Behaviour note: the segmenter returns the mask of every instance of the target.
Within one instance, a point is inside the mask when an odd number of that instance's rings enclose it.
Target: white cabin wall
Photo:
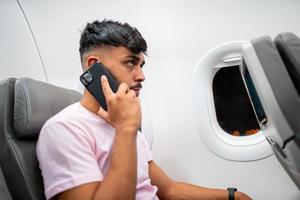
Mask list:
[[[15,0],[1,0],[0,3],[0,64],[1,62],[0,71],[0,80],[5,79],[9,77],[21,77],[28,76],[37,79],[45,81],[47,80],[40,57],[29,27],[28,26],[25,18],[18,4]]]
[[[224,187],[235,186],[251,195],[254,199],[295,200],[300,198],[300,193],[273,155],[263,160],[252,162],[233,162],[222,159],[211,153],[202,143],[197,124],[194,114],[192,83],[192,73],[200,58],[210,49],[224,42],[236,40],[250,40],[263,35],[269,35],[273,37],[278,33],[285,31],[291,31],[300,36],[299,16],[300,2],[295,0],[255,0],[249,1],[227,0],[192,0],[188,1],[182,0],[165,1],[159,0],[141,0],[125,1],[119,0],[103,1],[93,0],[89,1],[55,0],[48,1],[26,0],[19,0],[32,29],[35,38],[46,70],[49,82],[66,87],[74,88],[81,72],[78,49],[79,45],[80,32],[87,22],[97,19],[101,20],[105,18],[128,22],[139,29],[148,42],[149,50],[149,55],[146,59],[145,71],[146,79],[143,90],[146,100],[151,108],[153,128],[153,144],[152,149],[156,160],[163,169],[173,178],[209,187]],[[41,71],[35,75],[36,71],[30,68],[33,78],[44,79],[41,64],[37,62],[35,66]],[[31,46],[26,42],[33,40],[28,37],[19,42],[25,46]],[[3,77],[14,75],[15,71],[6,70]],[[34,47],[24,53],[36,54]],[[25,62],[29,66],[30,61]]]

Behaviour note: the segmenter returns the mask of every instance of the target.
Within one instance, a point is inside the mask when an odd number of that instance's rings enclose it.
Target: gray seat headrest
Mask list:
[[[286,32],[287,33],[282,33],[276,36],[277,37],[273,40],[283,60],[295,86],[297,90],[298,94],[300,94],[300,38],[296,36],[296,35],[292,33]]]
[[[37,138],[42,127],[47,120],[60,111],[69,105],[76,102],[80,100],[81,94],[75,91],[68,89],[63,88],[39,81],[28,78],[21,78],[16,81],[15,85],[14,118],[14,128],[16,133],[16,137],[25,139],[28,138]]]

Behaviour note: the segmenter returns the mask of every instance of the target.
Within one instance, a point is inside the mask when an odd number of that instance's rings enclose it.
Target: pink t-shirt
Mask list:
[[[115,134],[115,129],[98,116],[85,108],[78,102],[69,106],[46,122],[41,131],[37,145],[37,155],[43,178],[46,198],[49,199],[64,191],[83,184],[93,182],[102,181],[109,167],[110,156]],[[148,163],[153,157],[143,133],[138,133],[137,140],[137,152],[138,158],[137,175],[136,200],[151,200],[158,199],[156,195],[157,188],[151,185],[148,170]]]

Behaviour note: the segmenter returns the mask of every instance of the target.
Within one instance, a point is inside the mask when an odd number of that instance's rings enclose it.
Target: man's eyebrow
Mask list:
[[[130,58],[136,60],[140,60],[140,58],[138,56],[134,55],[128,55],[124,58]]]

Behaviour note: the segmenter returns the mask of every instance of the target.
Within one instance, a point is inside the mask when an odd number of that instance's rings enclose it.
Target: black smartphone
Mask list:
[[[107,112],[107,106],[104,94],[103,93],[101,82],[101,76],[104,75],[107,77],[110,86],[113,92],[117,92],[119,85],[117,81],[113,76],[103,64],[99,62],[96,62],[80,76],[80,80],[82,83],[86,88],[94,97],[99,103],[101,107],[105,109]]]

